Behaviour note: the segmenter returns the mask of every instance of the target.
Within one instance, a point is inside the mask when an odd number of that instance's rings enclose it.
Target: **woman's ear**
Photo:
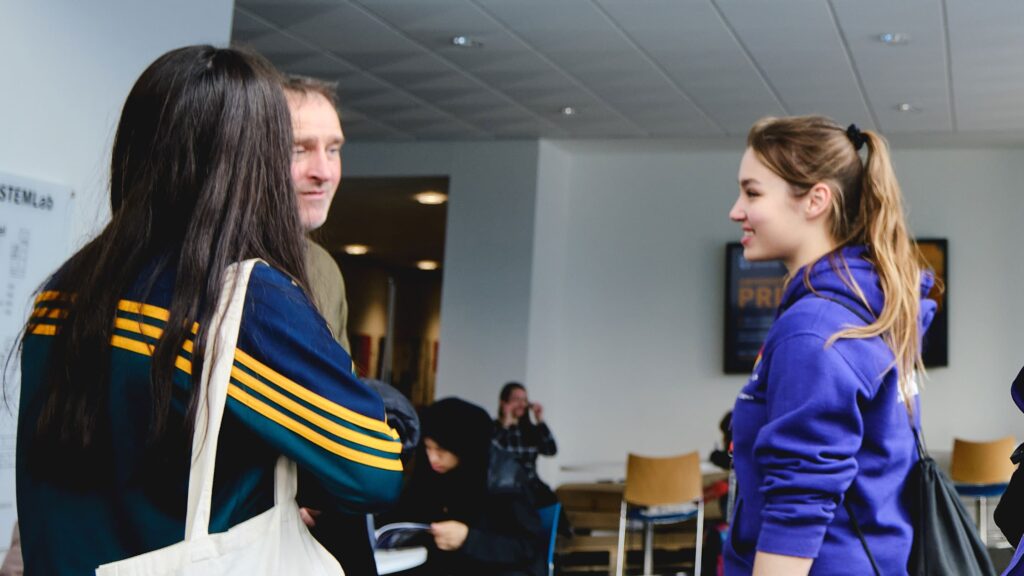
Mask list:
[[[816,219],[830,212],[831,205],[833,197],[833,192],[830,186],[822,181],[812,186],[805,197],[808,201],[805,214],[808,219]]]

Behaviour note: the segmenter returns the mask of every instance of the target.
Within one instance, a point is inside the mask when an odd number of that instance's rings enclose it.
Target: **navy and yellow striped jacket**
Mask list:
[[[386,422],[381,398],[352,374],[351,361],[307,297],[285,275],[264,264],[258,264],[250,277],[219,443],[210,532],[221,532],[268,509],[273,503],[274,462],[282,452],[298,463],[305,483],[315,484],[337,509],[360,512],[382,509],[397,499],[401,486],[400,440]],[[102,488],[83,488],[34,476],[29,460],[33,453],[33,434],[45,397],[44,382],[51,338],[60,328],[68,294],[46,290],[38,296],[23,348],[17,455],[17,497],[25,564],[28,574],[91,574],[98,565],[169,545],[184,538],[189,461],[188,449],[166,454],[146,444],[150,420],[149,374],[152,349],[168,316],[174,272],[167,272],[141,302],[141,283],[119,302],[110,349],[109,432],[113,440],[111,456],[94,465],[111,468]],[[177,359],[171,424],[182,422],[191,384],[191,341],[187,341]]]

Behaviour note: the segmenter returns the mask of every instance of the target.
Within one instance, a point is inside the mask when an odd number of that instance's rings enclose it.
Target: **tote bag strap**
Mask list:
[[[230,265],[224,273],[224,282],[209,331],[209,336],[205,352],[200,391],[203,395],[199,403],[194,429],[185,530],[185,541],[206,537],[209,531],[214,476],[219,435],[242,315],[248,281],[253,267],[259,260],[254,259]]]

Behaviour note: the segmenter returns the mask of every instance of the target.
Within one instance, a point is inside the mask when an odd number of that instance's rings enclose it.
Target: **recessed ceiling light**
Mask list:
[[[482,46],[481,42],[469,36],[462,35],[452,36],[451,41],[452,45],[462,48],[478,48]]]
[[[896,106],[897,110],[901,112],[916,112],[921,110],[920,108],[912,104],[908,103],[901,103]]]
[[[560,109],[560,113],[565,116],[574,116],[577,112],[575,108],[570,106],[566,106]]]
[[[909,34],[900,32],[887,32],[879,35],[878,38],[882,43],[889,45],[898,45],[907,44],[910,40]]]
[[[444,204],[448,199],[447,195],[441,192],[432,190],[418,193],[413,196],[414,200],[420,204],[429,205],[437,205]]]
[[[439,264],[437,261],[429,260],[421,260],[416,263],[416,267],[421,270],[430,271],[439,269]]]
[[[343,247],[344,253],[351,255],[364,255],[369,252],[369,248],[367,245],[359,244],[348,244]]]

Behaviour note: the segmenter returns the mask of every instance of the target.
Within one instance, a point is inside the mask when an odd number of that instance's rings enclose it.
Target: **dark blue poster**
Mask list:
[[[726,374],[738,374],[750,372],[775,316],[776,309],[781,299],[786,271],[785,267],[780,261],[750,262],[744,258],[742,244],[730,242],[727,246],[727,286],[724,369]]]

